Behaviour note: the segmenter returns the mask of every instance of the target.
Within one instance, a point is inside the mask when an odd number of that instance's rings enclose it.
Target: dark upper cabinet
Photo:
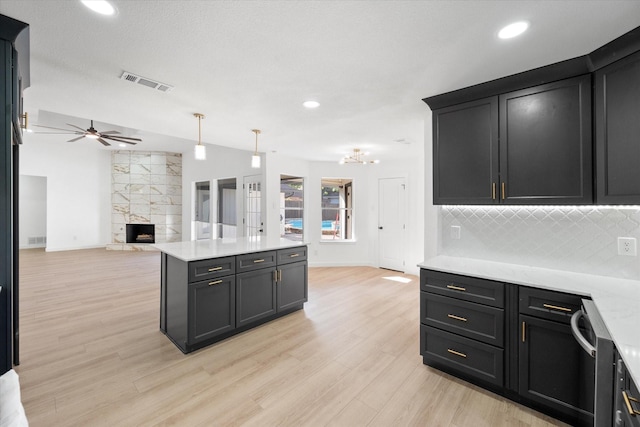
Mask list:
[[[591,75],[576,77],[499,96],[500,120],[500,154],[501,202],[509,204],[589,204],[593,203],[591,116]]]
[[[492,195],[492,189],[498,181],[498,101],[496,96],[436,110],[433,114],[433,163],[434,171],[433,192],[434,204],[493,204],[498,202]]]
[[[595,72],[595,120],[597,200],[598,204],[640,204],[640,51],[603,68]]]
[[[593,201],[591,118],[591,75],[577,77],[436,110],[433,114],[434,204],[589,204]]]

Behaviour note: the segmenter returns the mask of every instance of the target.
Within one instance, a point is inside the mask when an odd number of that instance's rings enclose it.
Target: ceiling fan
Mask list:
[[[79,135],[79,136],[68,141],[69,142],[74,142],[83,138],[88,138],[96,140],[105,146],[110,146],[111,144],[106,140],[134,145],[137,143],[132,141],[136,141],[141,142],[142,140],[138,138],[127,137],[118,135],[120,132],[114,130],[104,131],[99,131],[94,128],[93,120],[92,120],[89,128],[85,130],[75,125],[68,123],[65,124],[76,129],[65,129],[39,125],[33,125],[38,127],[63,131],[66,133],[52,133],[55,134],[64,134]]]

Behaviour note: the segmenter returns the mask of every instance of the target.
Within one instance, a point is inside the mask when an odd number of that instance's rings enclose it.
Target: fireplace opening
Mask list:
[[[126,224],[126,243],[155,243],[155,224]]]

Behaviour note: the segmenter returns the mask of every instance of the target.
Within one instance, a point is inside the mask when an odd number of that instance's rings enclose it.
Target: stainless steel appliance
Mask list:
[[[594,427],[610,427],[613,423],[613,400],[615,377],[614,352],[614,346],[610,335],[593,301],[583,299],[581,310],[576,311],[571,318],[571,324],[572,334],[583,349],[595,359],[595,386],[594,409]]]

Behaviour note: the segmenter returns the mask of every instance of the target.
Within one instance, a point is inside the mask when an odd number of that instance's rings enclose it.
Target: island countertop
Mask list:
[[[536,267],[464,258],[438,256],[422,262],[419,267],[444,272],[471,276],[486,279],[576,294],[591,297],[606,325],[625,364],[636,384],[640,384],[640,335],[637,330],[640,323],[640,281],[555,270]]]
[[[259,237],[247,237],[212,239],[153,244],[153,247],[171,256],[187,262],[206,259],[251,253],[295,247],[300,246],[306,246],[305,242],[294,241],[278,237],[274,238],[269,238],[265,236]]]

